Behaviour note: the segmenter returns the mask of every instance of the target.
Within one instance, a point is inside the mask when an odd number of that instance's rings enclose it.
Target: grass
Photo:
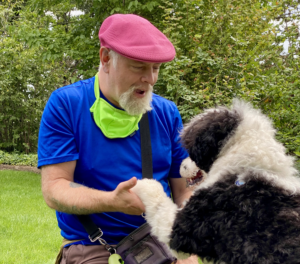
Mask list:
[[[15,264],[19,263],[30,264],[53,264],[62,240],[55,216],[55,211],[48,208],[43,199],[40,186],[40,175],[29,172],[2,170],[0,174],[1,189],[0,194],[0,264]]]

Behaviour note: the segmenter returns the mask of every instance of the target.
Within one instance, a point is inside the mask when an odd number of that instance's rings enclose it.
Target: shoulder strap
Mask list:
[[[140,130],[141,146],[142,166],[142,177],[145,178],[152,179],[153,177],[152,151],[151,142],[150,132],[149,121],[147,111],[143,116],[140,122]]]
[[[140,133],[141,145],[142,167],[142,177],[152,179],[153,177],[152,154],[151,142],[149,122],[147,111],[143,116],[140,122]],[[95,224],[89,215],[76,215],[81,223],[88,234],[91,242],[95,242],[97,239],[103,246],[107,243],[101,237],[103,234],[102,230]]]

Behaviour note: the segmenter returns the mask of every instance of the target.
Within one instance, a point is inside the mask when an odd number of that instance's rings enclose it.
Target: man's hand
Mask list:
[[[121,182],[117,187],[112,193],[112,206],[114,207],[116,211],[125,213],[126,214],[135,215],[139,215],[145,212],[145,208],[142,202],[138,196],[133,192],[130,189],[134,187],[137,183],[137,179],[134,177],[129,180],[124,182]]]

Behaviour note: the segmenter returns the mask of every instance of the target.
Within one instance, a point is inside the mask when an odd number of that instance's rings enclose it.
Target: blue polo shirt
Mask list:
[[[40,126],[38,146],[38,167],[70,161],[77,160],[74,176],[74,181],[88,187],[104,191],[113,191],[119,183],[128,180],[134,176],[142,180],[142,170],[140,136],[140,130],[136,131],[135,134],[122,139],[110,139],[105,137],[94,121],[90,109],[95,100],[94,89],[95,77],[55,90],[51,95],[45,107]],[[153,178],[159,181],[163,186],[166,193],[170,196],[170,189],[168,183],[168,177],[176,178],[180,177],[179,168],[182,160],[188,156],[186,152],[181,146],[179,140],[179,132],[182,128],[182,123],[180,115],[174,103],[157,95],[153,94],[152,103],[152,111],[148,112],[153,158]],[[95,214],[91,215],[92,219],[103,231],[103,237],[109,244],[116,244],[135,229],[144,223],[144,219],[140,216],[127,215],[123,213],[114,212]],[[76,216],[60,212],[56,212],[58,223],[63,237],[70,240],[83,239],[82,244],[91,244],[83,227]]]

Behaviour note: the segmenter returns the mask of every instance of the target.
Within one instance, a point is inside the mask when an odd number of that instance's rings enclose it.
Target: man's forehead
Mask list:
[[[131,60],[132,62],[136,64],[151,65],[155,65],[159,66],[163,63],[157,63],[149,62],[145,62],[141,61]]]
[[[124,56],[120,55],[123,59],[133,64],[146,65],[155,65],[159,66],[163,63],[154,62],[154,63],[152,62],[140,61],[128,58]]]

